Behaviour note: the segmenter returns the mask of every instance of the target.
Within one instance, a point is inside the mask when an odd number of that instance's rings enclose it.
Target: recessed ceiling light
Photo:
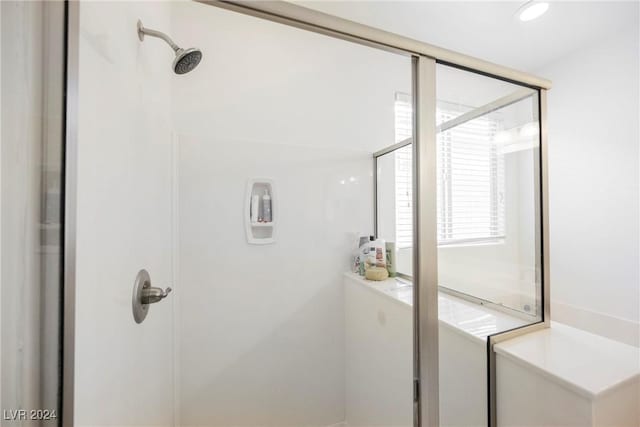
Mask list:
[[[517,13],[520,20],[525,22],[530,21],[539,17],[547,11],[549,7],[549,3],[531,0],[523,4],[519,9]]]

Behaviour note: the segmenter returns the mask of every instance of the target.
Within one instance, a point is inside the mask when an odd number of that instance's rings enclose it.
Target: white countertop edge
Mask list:
[[[529,360],[521,355],[515,354],[518,350],[513,350],[508,347],[524,340],[539,338],[539,334],[548,334],[553,333],[554,327],[559,329],[561,333],[573,330],[583,338],[588,339],[592,334],[596,340],[605,340],[610,342],[614,345],[626,347],[625,351],[634,350],[633,346],[615,341],[609,339],[592,333],[557,322],[552,321],[550,328],[544,329],[503,342],[494,346],[494,351],[498,354],[522,366],[526,366],[534,370],[534,371],[579,394],[590,399],[600,398],[620,388],[637,381],[640,383],[640,358],[637,368],[634,373],[627,375],[623,373],[614,378],[610,381],[603,381],[607,385],[590,388],[586,387],[559,373],[549,369]],[[639,356],[640,354],[640,349],[636,349]]]
[[[617,389],[640,379],[640,373],[613,383],[606,387],[596,391],[590,390],[564,378],[524,359],[502,349],[501,349],[498,344],[494,346],[494,351],[498,354],[520,365],[531,369],[548,379],[582,396],[591,400],[602,397]]]
[[[387,299],[401,305],[412,312],[412,304],[410,304],[405,301],[399,299],[379,288],[375,285],[382,282],[370,281],[354,273],[346,272],[343,276],[353,282],[359,284],[363,287],[368,290],[382,296]],[[439,319],[440,324],[453,332],[461,336],[469,339],[481,345],[486,345],[488,337],[486,336],[481,336],[473,334],[444,319]],[[455,297],[448,294],[444,294],[447,298],[458,299]]]
[[[355,273],[344,273],[344,277],[348,278],[353,282],[363,285],[363,288],[370,290],[369,291],[382,296],[402,306],[411,311],[412,311],[412,306],[413,305],[394,297],[383,290],[378,288],[374,286],[377,281],[371,281],[372,283],[366,285],[363,282],[367,280],[359,276],[355,276]]]
[[[479,336],[468,332],[445,320],[439,319],[440,325],[448,329],[457,334],[473,341],[482,346],[486,346],[488,337]]]
[[[640,387],[640,372],[626,379],[620,381],[605,389],[600,391],[597,395],[598,398],[600,398],[608,395],[620,388],[622,388],[633,383],[637,383],[637,386]]]

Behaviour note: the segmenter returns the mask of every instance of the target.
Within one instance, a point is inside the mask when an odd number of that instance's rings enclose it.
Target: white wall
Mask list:
[[[139,269],[147,268],[155,286],[168,286],[172,277],[172,164],[170,90],[172,52],[163,41],[147,38],[142,44],[137,38],[136,23],[139,17],[148,26],[171,32],[169,3],[97,2],[81,2],[80,7],[77,203],[77,221],[75,375],[75,426],[167,426],[173,424],[173,333],[172,298],[152,306],[144,323],[135,324],[131,307],[133,283]]]
[[[180,424],[186,426],[268,425],[273,426],[324,426],[345,420],[344,308],[342,275],[349,267],[352,232],[372,232],[372,152],[394,142],[394,93],[410,91],[410,61],[406,58],[199,4],[175,3],[173,19],[175,38],[203,49],[202,64],[190,74],[173,81],[173,103],[178,161],[178,240],[180,305],[179,327],[180,369]],[[276,189],[277,242],[269,246],[248,246],[243,226],[245,186],[249,177],[272,177]]]
[[[539,70],[539,74],[549,77],[554,83],[548,101],[549,129],[549,160],[552,315],[554,319],[631,344],[640,345],[639,204],[639,72],[639,32],[637,23],[634,28],[621,29],[618,34],[596,42],[566,57]]]

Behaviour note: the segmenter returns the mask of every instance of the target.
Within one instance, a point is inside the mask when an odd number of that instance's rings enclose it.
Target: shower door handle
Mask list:
[[[142,304],[149,304],[158,302],[167,297],[172,290],[169,286],[163,291],[161,288],[148,286],[150,287],[143,288],[142,292],[141,299]]]

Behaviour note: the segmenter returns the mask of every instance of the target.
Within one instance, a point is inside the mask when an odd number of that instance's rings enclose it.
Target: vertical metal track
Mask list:
[[[79,2],[67,1],[66,26],[67,47],[66,84],[65,136],[64,149],[64,221],[63,225],[64,235],[63,268],[64,281],[63,285],[64,301],[62,318],[63,322],[62,401],[61,426],[66,427],[74,427],[74,383],[75,355],[75,330],[76,242],[76,191],[77,187],[78,113],[78,76],[79,30]]]
[[[542,271],[542,319],[546,327],[550,327],[551,318],[550,295],[550,255],[549,232],[549,209],[548,196],[549,192],[548,175],[548,133],[547,110],[547,89],[540,89],[539,94],[539,115],[540,137],[540,145],[541,193],[540,202],[542,206],[542,263],[541,267]]]
[[[438,329],[437,228],[436,139],[436,92],[436,63],[434,59],[415,55],[412,59],[413,91],[413,141],[413,159],[414,181],[413,199],[414,211],[414,268],[414,361],[416,405],[414,426],[439,426],[439,384]]]
[[[497,373],[496,354],[493,346],[504,341],[533,332],[550,327],[551,317],[550,307],[549,230],[548,185],[548,162],[547,127],[547,93],[546,89],[539,89],[538,109],[540,144],[538,152],[538,156],[535,160],[538,180],[535,193],[537,201],[536,212],[536,231],[540,238],[540,242],[536,244],[537,276],[541,281],[541,286],[537,289],[539,302],[535,307],[539,310],[540,322],[494,335],[488,337],[486,350],[487,358],[488,413],[488,427],[497,427],[498,423]]]
[[[372,160],[373,164],[373,233],[376,239],[379,237],[378,222],[378,178],[377,161],[377,157],[374,155]]]

